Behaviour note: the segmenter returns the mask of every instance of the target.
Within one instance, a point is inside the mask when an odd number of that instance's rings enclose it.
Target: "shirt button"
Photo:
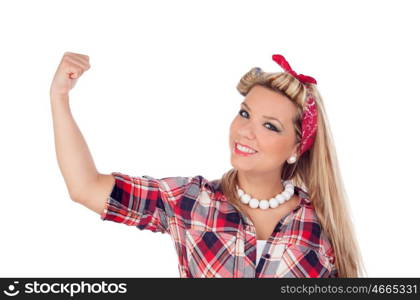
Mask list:
[[[270,254],[267,254],[266,253],[265,258],[269,259],[271,256]]]

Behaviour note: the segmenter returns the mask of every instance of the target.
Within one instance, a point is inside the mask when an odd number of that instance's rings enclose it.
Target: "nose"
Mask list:
[[[242,126],[238,128],[238,133],[241,137],[245,137],[246,139],[251,140],[255,139],[255,134],[254,129],[251,123],[252,122],[247,122],[247,123],[242,125]]]

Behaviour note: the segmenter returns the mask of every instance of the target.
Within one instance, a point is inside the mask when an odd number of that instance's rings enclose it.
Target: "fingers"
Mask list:
[[[81,54],[70,52],[65,52],[64,56],[68,55],[69,56],[73,57],[77,57],[88,62],[89,62],[89,56]]]
[[[66,73],[70,74],[71,79],[72,78],[77,78],[81,76],[84,72],[90,68],[89,59],[90,58],[86,55],[79,54],[70,52],[66,52],[63,56],[63,63],[65,64],[66,68]]]
[[[80,76],[84,73],[84,71],[88,69],[89,67],[84,64],[86,63],[81,62],[73,57],[68,57],[64,60],[66,60],[68,70],[74,75],[76,75],[71,77],[74,78],[75,78],[75,76],[79,77]]]

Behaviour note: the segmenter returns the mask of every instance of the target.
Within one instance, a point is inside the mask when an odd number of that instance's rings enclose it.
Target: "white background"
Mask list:
[[[419,224],[418,166],[419,76],[418,1],[144,1],[5,1],[0,4],[1,47],[0,52],[1,203],[0,232],[0,277],[48,276],[53,277],[179,277],[176,253],[169,235],[151,232],[100,219],[99,215],[70,199],[56,159],[49,95],[49,87],[58,64],[66,51],[89,55],[91,69],[84,73],[70,94],[72,113],[87,142],[99,173],[117,171],[136,176],[145,175],[156,177],[201,175],[210,180],[219,178],[231,168],[228,141],[229,124],[237,113],[242,96],[236,91],[236,85],[243,74],[256,65],[267,71],[283,71],[271,58],[271,54],[283,54],[297,72],[315,77],[324,100],[334,136],[341,169],[350,201],[351,213],[369,277],[399,277],[420,276],[418,228]]]

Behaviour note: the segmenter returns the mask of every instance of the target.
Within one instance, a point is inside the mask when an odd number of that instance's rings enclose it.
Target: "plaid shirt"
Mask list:
[[[267,241],[258,264],[256,266],[256,230],[251,220],[228,202],[221,190],[220,180],[209,181],[200,175],[192,177],[168,177],[157,179],[146,175],[139,177],[131,176],[118,172],[111,172],[116,181],[111,193],[107,199],[106,206],[101,216],[101,220],[108,220],[152,231],[170,234],[175,246],[179,261],[178,266],[181,278],[200,277],[209,277],[230,278],[234,277],[257,278],[300,277],[337,277],[337,271],[334,264],[334,253],[330,243],[321,227],[307,193],[297,186],[294,193],[300,196],[300,203],[294,211],[280,219],[271,236]]]

